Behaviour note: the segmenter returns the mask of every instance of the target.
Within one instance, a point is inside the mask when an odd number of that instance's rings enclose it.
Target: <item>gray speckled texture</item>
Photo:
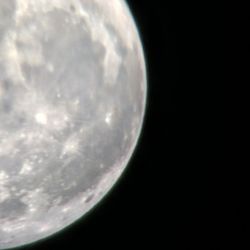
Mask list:
[[[145,66],[139,37],[132,18],[124,2],[119,0],[0,0],[0,250],[31,243],[57,232],[78,219],[93,207],[110,189],[120,176],[130,158],[138,139],[144,115],[146,92]]]

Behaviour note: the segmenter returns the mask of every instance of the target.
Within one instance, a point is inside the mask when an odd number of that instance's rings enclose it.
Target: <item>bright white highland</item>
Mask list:
[[[102,197],[109,191],[122,173],[130,158],[138,140],[144,115],[146,96],[146,88],[145,65],[140,40],[133,20],[125,3],[120,0],[0,0],[0,249],[10,248],[34,242],[58,232],[81,217],[99,202]]]

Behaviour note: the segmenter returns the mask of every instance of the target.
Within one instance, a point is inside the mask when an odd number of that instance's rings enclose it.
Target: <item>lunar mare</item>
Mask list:
[[[138,140],[144,116],[147,90],[144,58],[141,44],[135,24],[127,7],[122,0],[0,0],[0,249],[12,248],[34,242],[54,234],[77,220],[98,203],[120,177],[130,158]]]

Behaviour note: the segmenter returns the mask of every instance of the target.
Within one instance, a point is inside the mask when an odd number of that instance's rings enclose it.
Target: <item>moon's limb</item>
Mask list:
[[[37,241],[57,232],[78,219],[93,207],[110,189],[120,176],[128,162],[137,142],[141,128],[145,110],[146,94],[145,64],[140,41],[134,22],[123,0],[1,0],[0,5],[0,174],[0,249],[15,247]]]

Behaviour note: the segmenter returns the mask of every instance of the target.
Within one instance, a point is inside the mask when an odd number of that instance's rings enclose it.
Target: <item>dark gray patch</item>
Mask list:
[[[72,4],[70,6],[70,10],[71,12],[75,12],[76,10],[75,6]]]
[[[8,218],[9,220],[17,218],[21,215],[24,214],[27,207],[24,203],[17,199],[9,199],[1,203],[0,208],[0,218]]]
[[[85,203],[89,203],[94,197],[94,194],[91,194],[86,198]]]

